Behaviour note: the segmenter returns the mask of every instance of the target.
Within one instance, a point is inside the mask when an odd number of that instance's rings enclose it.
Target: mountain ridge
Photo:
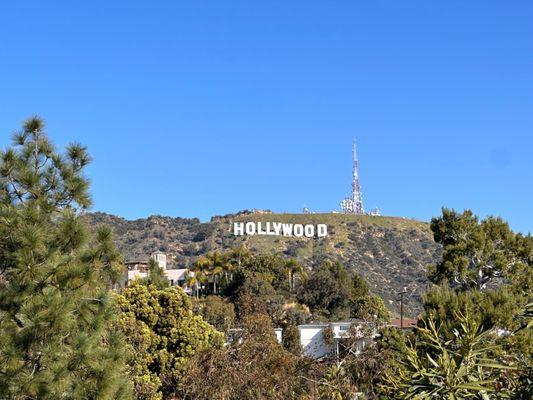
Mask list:
[[[259,210],[249,211],[245,210],[234,214],[214,216],[207,222],[202,222],[197,218],[170,217],[157,215],[131,220],[118,216],[100,212],[88,213],[84,217],[90,226],[105,224],[113,228],[118,249],[125,254],[126,259],[146,259],[153,251],[167,252],[170,268],[189,267],[197,257],[212,251],[222,251],[243,245],[255,253],[278,254],[296,258],[312,269],[325,260],[339,260],[350,270],[358,272],[366,279],[373,293],[381,296],[394,314],[399,313],[398,293],[407,287],[404,305],[406,315],[415,316],[421,309],[423,293],[429,283],[426,276],[427,265],[437,263],[441,256],[441,247],[434,242],[428,223],[407,218],[329,213],[317,214],[283,214]],[[299,224],[315,224],[324,223],[328,225],[328,235],[323,238],[292,237],[259,235],[249,236],[234,236],[232,232],[233,222],[275,222]]]

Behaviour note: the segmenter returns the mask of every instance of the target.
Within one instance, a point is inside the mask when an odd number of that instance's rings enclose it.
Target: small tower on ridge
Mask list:
[[[352,193],[341,201],[340,205],[343,212],[349,214],[361,215],[364,214],[364,209],[361,189],[359,179],[358,167],[357,146],[354,139],[353,146],[353,162],[352,185]]]

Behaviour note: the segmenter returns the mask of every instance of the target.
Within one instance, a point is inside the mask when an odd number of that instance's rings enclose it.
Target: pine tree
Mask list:
[[[94,236],[89,235],[81,219],[81,213],[90,206],[89,184],[82,172],[90,161],[85,147],[78,144],[69,144],[64,155],[58,153],[45,134],[43,121],[36,116],[24,122],[22,131],[14,135],[13,146],[0,154],[0,398],[19,399],[114,399],[129,398],[129,384],[124,379],[124,356],[122,336],[110,328],[115,318],[109,289],[119,276],[121,258],[113,246],[111,230],[100,227]]]

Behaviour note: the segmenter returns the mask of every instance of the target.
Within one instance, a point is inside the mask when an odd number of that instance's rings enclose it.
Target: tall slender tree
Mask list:
[[[301,263],[294,259],[289,259],[284,261],[284,268],[286,272],[288,277],[289,289],[292,292],[295,288],[295,277],[297,274],[300,278],[307,279],[307,273],[304,267]]]
[[[21,132],[14,135],[13,146],[0,154],[0,398],[19,399],[116,399],[129,398],[129,384],[124,379],[124,357],[122,336],[112,329],[114,314],[109,290],[121,274],[122,259],[113,246],[111,231],[107,228],[99,228],[94,236],[89,234],[79,216],[90,204],[89,183],[82,173],[90,160],[86,148],[78,144],[69,145],[64,155],[58,153],[45,134],[43,121],[35,117],[26,121]]]

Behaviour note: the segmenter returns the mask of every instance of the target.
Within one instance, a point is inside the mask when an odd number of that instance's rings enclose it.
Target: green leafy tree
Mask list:
[[[386,392],[382,390],[381,385],[385,383],[388,376],[394,376],[398,374],[402,368],[401,361],[406,351],[406,335],[400,329],[388,326],[383,326],[380,331],[380,335],[374,343],[370,343],[358,354],[348,354],[343,360],[344,365],[342,366],[348,373],[354,387],[356,387],[358,392],[363,393],[362,399],[388,399],[389,397]]]
[[[85,147],[78,144],[68,145],[65,155],[58,153],[45,134],[43,121],[35,116],[24,123],[22,131],[14,136],[13,146],[0,154],[0,399],[119,399],[130,398],[130,384],[125,380],[124,345],[123,337],[112,327],[115,315],[109,289],[116,283],[123,267],[121,258],[114,247],[111,231],[104,227],[98,228],[95,235],[89,234],[80,217],[80,213],[90,206],[89,183],[82,173],[90,160]]]
[[[300,289],[298,296],[298,300],[310,307],[314,314],[329,318],[337,318],[342,319],[349,316],[352,290],[352,285],[351,278],[347,270],[339,263],[332,263],[327,261],[313,271],[309,278]]]
[[[233,274],[235,270],[240,270],[252,257],[251,252],[246,248],[241,246],[230,250],[225,254],[228,262],[227,267],[227,273],[226,286],[233,281]]]
[[[318,392],[316,397],[311,397],[320,400],[348,400],[357,399],[358,392],[356,387],[353,383],[346,368],[342,365],[327,365],[320,379],[315,382],[318,384]]]
[[[246,318],[254,314],[264,314],[269,315],[272,320],[277,324],[282,323],[284,314],[283,308],[284,302],[283,296],[278,293],[270,283],[270,278],[268,274],[255,274],[253,275],[247,275],[243,283],[240,287],[235,297],[235,303],[238,319],[242,321]]]
[[[212,325],[218,330],[222,332],[228,332],[228,330],[234,326],[236,317],[234,304],[219,296],[211,295],[203,299],[196,301],[195,308],[198,314],[202,315],[203,319]]]
[[[264,255],[260,254],[249,258],[245,264],[240,269],[238,278],[246,280],[247,278],[254,277],[261,277],[261,279],[268,281],[277,292],[288,292],[290,288],[287,277],[287,268],[286,266],[287,260],[277,255]],[[292,267],[298,269],[298,266]]]
[[[198,351],[207,347],[221,347],[223,343],[223,336],[199,316],[193,314],[191,301],[181,288],[171,287],[161,290],[155,287],[134,283],[116,296],[116,301],[121,312],[119,327],[129,339],[130,371],[138,398],[147,399],[172,398],[181,380],[187,360]]]
[[[488,284],[496,278],[510,278],[518,273],[531,272],[533,265],[531,238],[525,240],[523,236],[514,234],[503,220],[499,218],[490,217],[480,222],[472,212],[467,210],[462,213],[444,208],[440,217],[431,219],[431,227],[435,241],[443,246],[443,254],[442,261],[430,269],[429,277],[435,283],[447,282],[452,288],[485,290]]]
[[[196,298],[199,299],[200,297],[200,290],[203,285],[207,280],[205,273],[197,268],[194,268],[187,274],[185,282],[187,286],[193,290]]]
[[[364,278],[359,274],[357,273],[353,273],[352,276],[352,296],[353,298],[357,298],[364,297],[370,295],[370,292],[368,284]]]
[[[367,295],[365,296],[357,297],[351,301],[350,317],[367,321],[375,321],[390,322],[390,313],[380,296],[372,295]]]
[[[509,379],[517,387],[511,391],[518,394],[520,385],[525,386],[530,376],[533,357],[533,332],[529,329],[521,329],[521,311],[531,299],[533,284],[533,237],[512,232],[507,224],[499,218],[490,217],[481,221],[469,211],[465,211],[461,214],[451,210],[443,209],[442,217],[432,219],[431,227],[437,242],[443,245],[443,261],[430,269],[430,279],[440,285],[429,290],[424,297],[424,311],[426,318],[433,318],[442,337],[453,341],[456,332],[461,330],[463,322],[457,318],[458,313],[466,309],[471,311],[471,318],[485,330],[497,330],[500,334],[498,341],[501,357],[511,357],[518,360],[518,374],[510,374]]]
[[[530,339],[533,337],[533,303],[530,303],[525,306],[523,310],[519,315],[520,326],[515,330],[514,335],[520,334],[522,332],[528,332],[524,336],[529,338],[529,341],[519,340],[523,347],[529,346],[529,357],[519,357],[518,370],[517,376],[514,382],[515,384],[515,390],[511,399],[520,400],[529,399],[533,398],[533,366],[531,354],[531,349],[533,349],[533,340]],[[520,338],[520,336],[516,336],[515,337]]]
[[[291,304],[285,304],[283,314],[282,321],[282,325],[300,325],[309,322],[311,315],[308,309],[304,306],[298,303],[293,303]]]
[[[424,310],[426,316],[431,316],[438,327],[443,326],[443,332],[447,332],[451,339],[454,330],[459,328],[461,321],[457,319],[457,312],[467,309],[472,313],[471,318],[475,319],[484,329],[504,329],[512,331],[519,327],[519,322],[516,317],[522,309],[521,304],[526,301],[517,296],[510,287],[506,286],[481,292],[476,290],[466,291],[459,291],[451,289],[446,286],[437,286],[430,289],[424,296]]]

